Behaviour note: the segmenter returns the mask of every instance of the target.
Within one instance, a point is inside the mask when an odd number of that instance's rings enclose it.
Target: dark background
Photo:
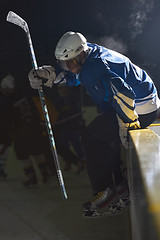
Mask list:
[[[78,31],[85,35],[89,42],[95,42],[122,53],[131,58],[134,63],[142,67],[150,74],[159,90],[160,90],[159,81],[160,76],[159,72],[160,66],[159,60],[160,46],[160,0],[90,0],[72,1],[36,0],[28,1],[18,0],[1,0],[0,5],[1,12],[0,17],[0,27],[1,31],[0,44],[0,75],[1,79],[8,73],[14,75],[22,84],[28,82],[27,75],[32,67],[27,42],[24,31],[17,26],[6,21],[6,17],[9,11],[13,11],[23,18],[28,23],[37,59],[38,65],[49,64],[54,64],[54,50],[57,42],[62,35],[68,30]]]

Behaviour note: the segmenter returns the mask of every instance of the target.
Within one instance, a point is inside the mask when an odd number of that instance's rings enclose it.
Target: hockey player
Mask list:
[[[58,67],[46,66],[40,67],[36,72],[32,69],[28,75],[30,82],[32,88],[38,89],[43,85],[52,87],[53,82],[56,83],[66,82],[67,86],[76,86],[82,83],[99,108],[102,112],[88,127],[84,139],[84,144],[85,148],[88,173],[92,187],[94,196],[92,200],[85,203],[83,214],[85,217],[100,216],[104,208],[107,214],[111,214],[120,210],[120,204],[124,204],[128,194],[128,189],[127,184],[123,178],[120,167],[121,163],[120,154],[120,149],[121,141],[127,149],[128,143],[127,133],[131,129],[144,128],[151,124],[156,118],[160,103],[155,85],[150,77],[144,70],[132,63],[130,59],[119,53],[96,44],[88,43],[85,37],[80,33],[70,31],[63,35],[57,44],[55,51],[55,56],[61,71],[58,70]],[[44,83],[44,78],[47,81]]]
[[[0,84],[0,109],[1,113],[0,124],[0,178],[4,179],[8,176],[7,175],[5,171],[6,163],[7,160],[9,147],[11,146],[12,138],[12,128],[10,120],[10,107],[9,94],[13,92],[15,87],[15,81],[13,77],[9,75],[7,75]]]
[[[58,96],[55,101],[55,106],[59,113],[58,121],[56,122],[55,127],[55,135],[56,143],[58,154],[60,154],[64,160],[65,164],[64,170],[70,170],[73,163],[77,168],[77,174],[78,174],[82,173],[80,172],[85,169],[85,155],[82,146],[81,141],[81,137],[85,128],[85,123],[82,116],[82,113],[80,105],[79,96],[79,91],[77,91],[73,92],[74,89],[70,88],[65,84],[59,84],[58,87]],[[77,90],[79,90],[78,87]]]
[[[26,178],[22,185],[27,186],[34,185],[38,182],[35,170],[32,161],[30,157],[34,157],[36,163],[40,171],[42,178],[42,182],[45,183],[49,180],[50,176],[47,163],[44,157],[44,148],[42,142],[41,128],[40,123],[40,119],[36,108],[33,101],[32,96],[28,91],[24,91],[24,88],[18,89],[14,76],[8,75],[2,79],[1,84],[2,99],[0,103],[0,109],[2,113],[1,120],[4,123],[0,126],[5,130],[7,125],[7,129],[11,129],[12,137],[10,141],[13,140],[13,147],[15,151],[17,159],[21,162],[24,172]],[[4,135],[6,137],[8,132],[4,133],[1,137]]]

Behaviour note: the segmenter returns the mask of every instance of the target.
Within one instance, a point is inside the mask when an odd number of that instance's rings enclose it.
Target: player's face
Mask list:
[[[58,60],[58,63],[61,69],[70,71],[74,73],[74,74],[78,74],[80,71],[85,60],[84,55],[82,52],[81,54],[74,58],[73,59],[65,60],[61,61],[63,60]]]
[[[74,57],[73,59],[71,59],[63,61],[58,61],[60,68],[64,69],[62,70],[67,70],[73,72],[75,74],[79,73],[80,69],[81,71],[81,66],[75,59]]]

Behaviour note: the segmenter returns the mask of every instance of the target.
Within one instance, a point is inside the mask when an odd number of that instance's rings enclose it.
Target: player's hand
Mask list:
[[[30,83],[31,87],[34,89],[39,89],[44,85],[51,88],[53,85],[54,80],[55,82],[56,76],[56,75],[54,67],[45,65],[43,66],[38,68],[37,70],[33,69],[29,72],[28,76]]]
[[[117,117],[119,125],[119,134],[121,141],[123,145],[126,149],[129,147],[129,138],[128,134],[130,130],[140,129],[141,128],[140,124],[141,123],[137,120],[131,123],[124,123],[118,115],[117,116]]]

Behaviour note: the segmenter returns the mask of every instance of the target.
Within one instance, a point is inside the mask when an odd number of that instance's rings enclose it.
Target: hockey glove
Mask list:
[[[118,115],[117,116],[117,117],[119,125],[119,135],[122,143],[125,148],[128,149],[129,145],[129,136],[128,134],[130,130],[139,129],[141,128],[139,121],[137,120],[131,123],[124,123]]]
[[[30,82],[30,86],[34,89],[40,89],[44,83],[45,87],[46,86],[51,88],[53,85],[54,80],[56,79],[56,75],[54,67],[45,65],[43,66],[38,68],[37,70],[33,69],[29,72],[28,77]]]

